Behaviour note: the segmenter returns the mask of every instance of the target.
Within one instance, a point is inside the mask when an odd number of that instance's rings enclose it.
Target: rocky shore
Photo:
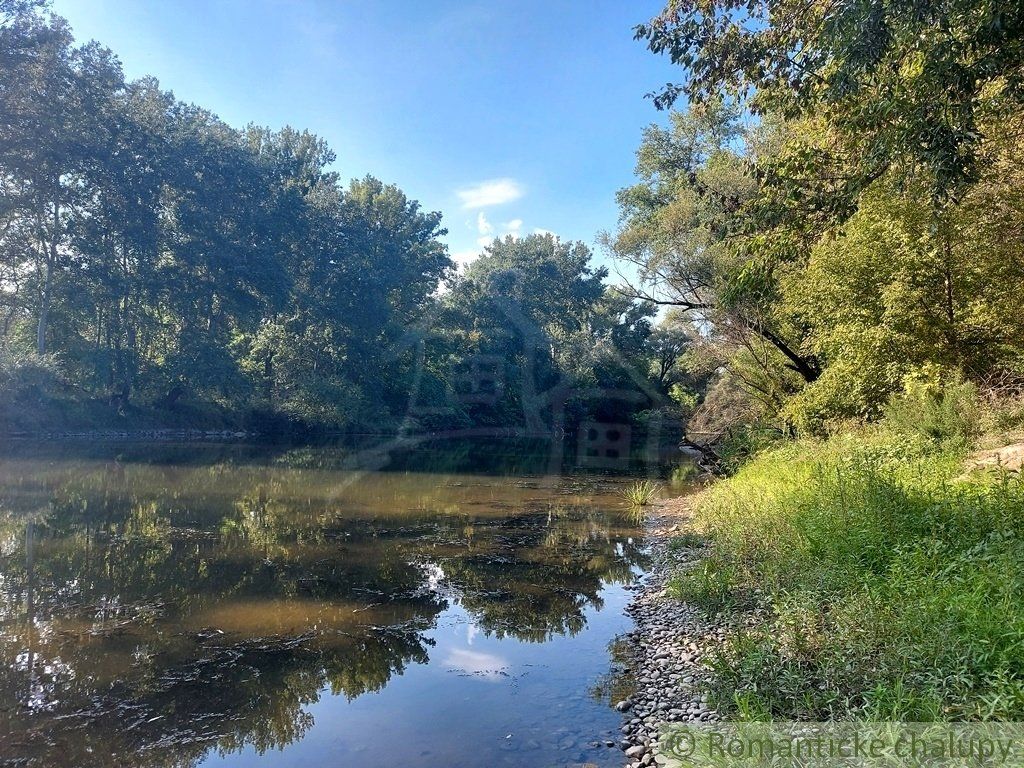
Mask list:
[[[706,660],[710,652],[722,641],[728,628],[728,620],[722,616],[709,617],[693,606],[675,599],[666,593],[666,583],[673,573],[696,564],[702,556],[701,547],[669,546],[669,542],[680,532],[689,516],[690,498],[679,498],[661,502],[648,516],[646,526],[652,545],[650,570],[638,585],[627,609],[637,626],[628,635],[628,671],[635,682],[634,694],[615,705],[624,715],[621,745],[630,768],[656,764],[658,731],[664,724],[672,722],[716,722],[720,717],[709,704],[703,685],[709,674]]]

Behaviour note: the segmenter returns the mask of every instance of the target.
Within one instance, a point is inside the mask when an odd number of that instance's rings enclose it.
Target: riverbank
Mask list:
[[[670,582],[679,573],[699,566],[705,554],[705,545],[687,530],[696,494],[660,501],[646,517],[645,534],[650,544],[651,567],[638,585],[626,611],[635,621],[635,629],[627,635],[628,668],[635,688],[630,697],[616,706],[624,713],[622,746],[631,768],[654,765],[659,730],[668,722],[716,722],[721,718],[709,701],[707,687],[710,677],[709,661],[728,635],[759,618],[759,613],[705,612],[694,605],[680,600],[671,594]]]
[[[626,731],[630,758],[644,760],[660,723],[674,719],[962,721],[1015,720],[1024,710],[1019,648],[1024,632],[1024,516],[1024,480],[1020,471],[1024,452],[1015,418],[1012,432],[994,430],[977,434],[915,430],[918,421],[894,421],[849,429],[824,440],[791,441],[755,456],[735,474],[700,493],[698,516],[688,524],[689,501],[674,501],[655,510],[650,521],[655,565],[629,608],[638,625],[632,637],[637,683]]]
[[[659,503],[647,518],[652,564],[626,609],[637,625],[627,638],[633,695],[619,705],[624,714],[622,745],[631,767],[653,765],[659,730],[665,723],[728,720],[1012,720],[1024,710],[1019,651],[1024,625],[1020,596],[1024,591],[1024,446],[1017,433],[933,438],[890,423],[840,432],[829,439],[793,441],[757,455],[736,474],[695,495]]]

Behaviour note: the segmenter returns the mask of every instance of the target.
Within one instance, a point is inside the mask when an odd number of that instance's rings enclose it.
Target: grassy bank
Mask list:
[[[1007,719],[1024,719],[1024,491],[1019,474],[1000,470],[965,474],[964,462],[973,445],[960,427],[932,433],[921,419],[892,418],[885,426],[853,429],[824,441],[794,442],[759,455],[734,476],[707,490],[699,505],[693,528],[712,542],[704,564],[674,579],[675,594],[711,610],[740,609],[762,600],[772,608],[770,624],[732,637],[715,657],[713,695],[722,713],[741,718]]]

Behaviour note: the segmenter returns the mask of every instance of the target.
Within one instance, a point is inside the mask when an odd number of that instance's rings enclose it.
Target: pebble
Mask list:
[[[735,627],[736,617],[721,615],[710,617],[690,605],[680,602],[666,592],[666,582],[679,568],[693,566],[701,556],[700,550],[674,548],[670,551],[666,544],[679,527],[675,525],[665,529],[665,520],[652,517],[648,522],[652,566],[641,582],[634,586],[626,612],[634,619],[636,628],[623,637],[628,641],[631,656],[625,661],[637,683],[632,696],[614,705],[618,711],[629,714],[624,718],[622,748],[631,768],[657,765],[656,736],[666,722],[717,722],[720,716],[711,708],[706,690],[710,670],[703,661],[705,652],[720,643]]]

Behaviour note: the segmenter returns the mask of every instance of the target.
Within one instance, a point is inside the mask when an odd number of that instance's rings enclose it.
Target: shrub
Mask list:
[[[37,395],[43,390],[53,386],[57,381],[57,366],[51,357],[38,355],[30,352],[21,352],[0,346],[0,396],[9,400],[17,400]]]
[[[0,345],[0,429],[32,427],[46,408],[46,401],[52,397],[59,383],[56,365],[52,358],[31,353],[17,352]]]
[[[978,391],[974,385],[957,376],[944,383],[940,383],[940,374],[934,370],[924,370],[906,379],[902,393],[891,400],[884,412],[890,426],[903,431],[920,434],[932,440],[943,441],[951,440],[965,442],[978,433],[980,414]]]
[[[736,606],[738,596],[736,575],[734,570],[720,559],[706,558],[692,567],[677,574],[669,581],[668,588],[670,594],[681,600],[691,603],[713,613]]]

